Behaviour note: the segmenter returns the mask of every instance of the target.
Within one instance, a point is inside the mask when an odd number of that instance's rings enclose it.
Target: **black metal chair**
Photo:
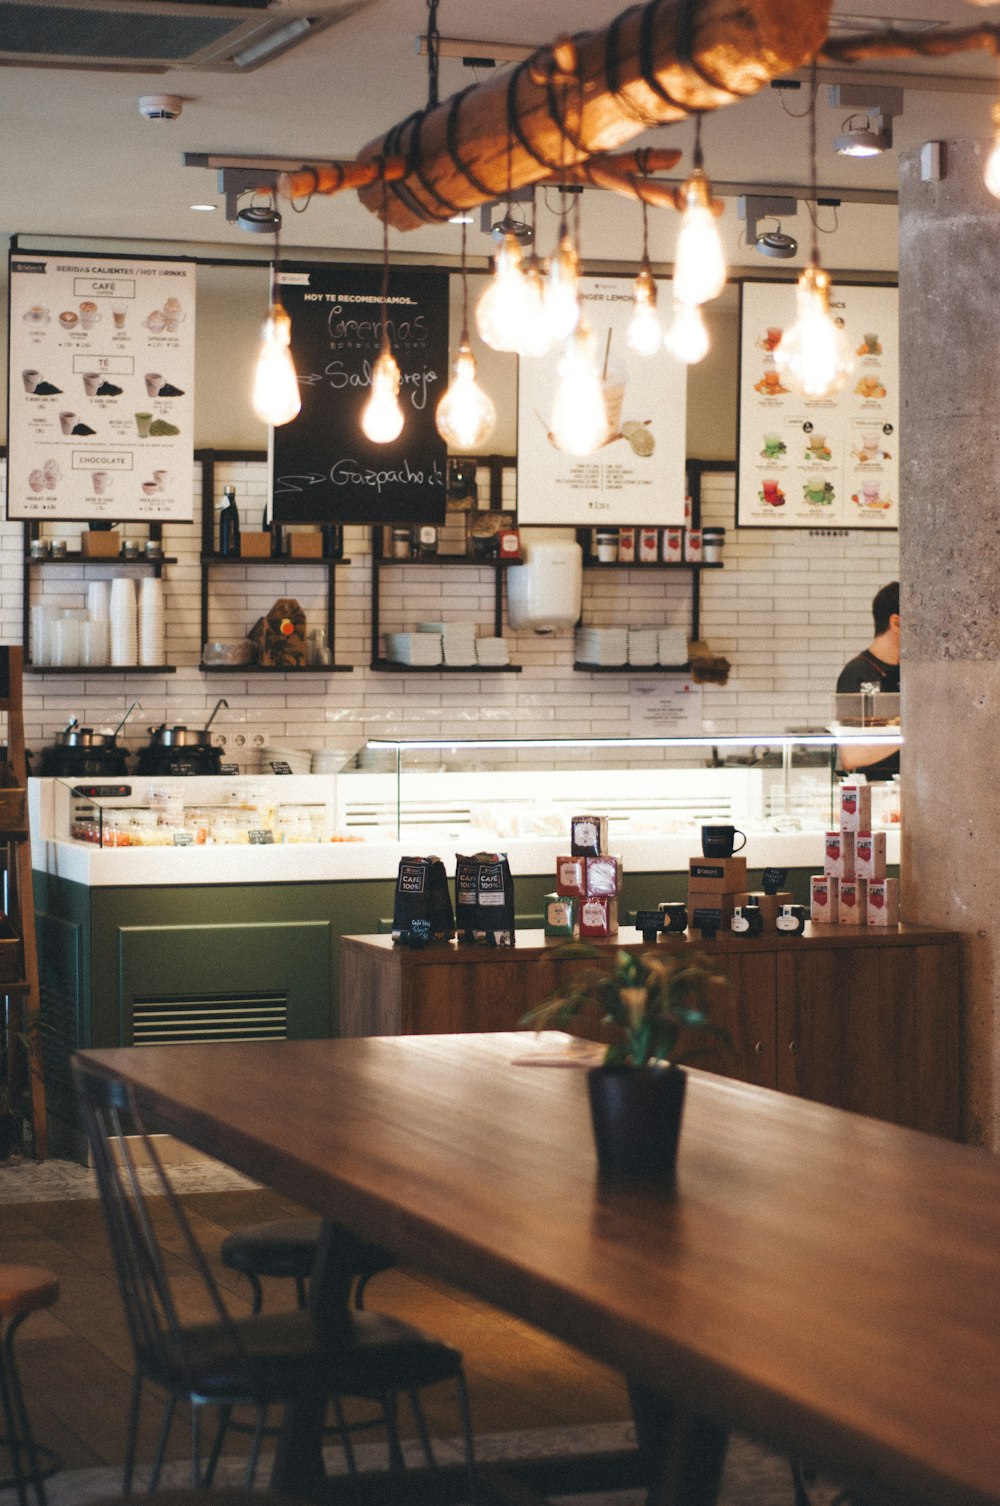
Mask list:
[[[312,1308],[233,1319],[126,1085],[74,1062],[74,1073],[133,1346],[135,1367],[128,1419],[123,1492],[131,1490],[143,1385],[149,1380],[168,1394],[151,1473],[150,1490],[158,1483],[177,1401],[188,1400],[192,1415],[191,1479],[194,1486],[211,1485],[234,1407],[253,1409],[255,1421],[245,1477],[248,1488],[253,1481],[269,1408],[317,1396],[360,1397],[378,1404],[385,1422],[391,1473],[405,1468],[397,1427],[396,1397],[448,1379],[456,1383],[470,1479],[475,1478],[472,1439],[461,1353],[389,1315],[352,1311],[348,1301],[359,1242],[342,1230],[327,1245],[334,1258],[332,1273]],[[181,1277],[190,1292],[192,1265],[199,1280],[199,1320],[184,1320],[175,1287]],[[219,1422],[205,1465],[201,1462],[200,1415],[205,1406],[216,1408]],[[433,1467],[433,1453],[418,1406],[415,1415],[427,1463]]]
[[[254,1314],[261,1311],[263,1300],[262,1277],[294,1280],[299,1308],[307,1307],[307,1282],[313,1273],[323,1224],[320,1218],[290,1218],[252,1224],[236,1230],[223,1241],[220,1252],[223,1264],[245,1276],[250,1281]],[[354,1305],[359,1310],[363,1309],[365,1288],[373,1276],[393,1267],[395,1260],[388,1252],[375,1245],[352,1240],[351,1245],[356,1266],[354,1289]]]
[[[10,1460],[11,1476],[0,1480],[0,1488],[13,1484],[20,1506],[27,1506],[27,1486],[32,1485],[39,1506],[45,1506],[43,1478],[57,1466],[51,1451],[35,1442],[25,1403],[12,1343],[18,1328],[30,1313],[53,1305],[59,1294],[59,1279],[48,1269],[26,1265],[0,1264],[0,1328],[3,1332],[0,1347],[0,1411],[5,1432],[0,1438],[0,1454]]]

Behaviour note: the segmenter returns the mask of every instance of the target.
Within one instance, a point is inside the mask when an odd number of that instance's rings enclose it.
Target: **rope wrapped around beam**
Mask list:
[[[753,96],[775,78],[808,64],[826,40],[831,0],[654,0],[625,11],[607,27],[540,49],[518,73],[516,89],[517,132],[508,130],[508,78],[505,74],[464,91],[456,104],[449,100],[402,123],[361,149],[359,160],[380,159],[390,150],[408,163],[405,176],[390,185],[387,208],[389,224],[402,231],[449,218],[444,205],[465,209],[502,197],[507,190],[554,178],[552,163],[568,170],[597,154],[614,152],[652,123],[670,123]],[[375,185],[359,189],[360,200],[374,213],[382,216],[382,189]]]

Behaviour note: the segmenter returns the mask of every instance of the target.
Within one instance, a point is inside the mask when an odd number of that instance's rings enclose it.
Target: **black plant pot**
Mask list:
[[[639,1068],[627,1066],[601,1066],[588,1071],[588,1087],[597,1156],[601,1173],[616,1178],[639,1177],[670,1183],[674,1178],[677,1149],[680,1135],[687,1075],[678,1067],[651,1066]]]

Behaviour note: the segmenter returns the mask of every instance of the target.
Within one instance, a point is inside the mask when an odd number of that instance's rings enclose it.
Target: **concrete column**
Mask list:
[[[939,182],[922,182],[919,149],[900,155],[900,238],[901,428],[900,547],[902,650],[903,783],[902,912],[905,920],[958,930],[963,941],[965,1138],[1000,1150],[1000,635],[1000,204],[983,186],[986,142],[944,142],[944,175]]]

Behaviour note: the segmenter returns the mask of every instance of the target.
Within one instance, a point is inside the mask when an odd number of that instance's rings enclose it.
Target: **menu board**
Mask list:
[[[193,515],[195,268],[189,263],[148,260],[125,261],[73,257],[60,254],[13,254],[10,261],[8,432],[9,446],[7,517],[22,520],[192,521]]]
[[[830,311],[844,331],[855,365],[845,387],[828,399],[808,400],[782,386],[773,355],[784,330],[795,317],[794,285],[749,282],[741,285],[740,432],[737,492],[738,526],[897,528],[899,509],[899,424],[898,291],[893,287],[834,285]]]
[[[399,438],[387,444],[373,443],[363,432],[360,418],[371,393],[371,371],[382,347],[381,267],[323,265],[301,270],[284,269],[280,275],[282,301],[292,321],[291,351],[301,389],[302,412],[272,433],[272,506],[276,522],[351,523],[444,523],[445,512],[446,445],[435,428],[435,409],[448,384],[448,272],[409,267],[392,267],[386,304],[389,339],[401,373],[400,402],[406,418]]]
[[[609,423],[608,439],[593,453],[582,458],[559,451],[551,437],[549,423],[558,376],[559,349],[539,359],[522,359],[519,364],[518,434],[518,520],[520,524],[584,525],[589,524],[683,524],[685,491],[686,368],[663,348],[653,356],[638,355],[629,348],[626,336],[634,305],[630,278],[585,278],[579,283],[584,312],[595,339]],[[670,310],[670,282],[658,282],[658,308]]]

